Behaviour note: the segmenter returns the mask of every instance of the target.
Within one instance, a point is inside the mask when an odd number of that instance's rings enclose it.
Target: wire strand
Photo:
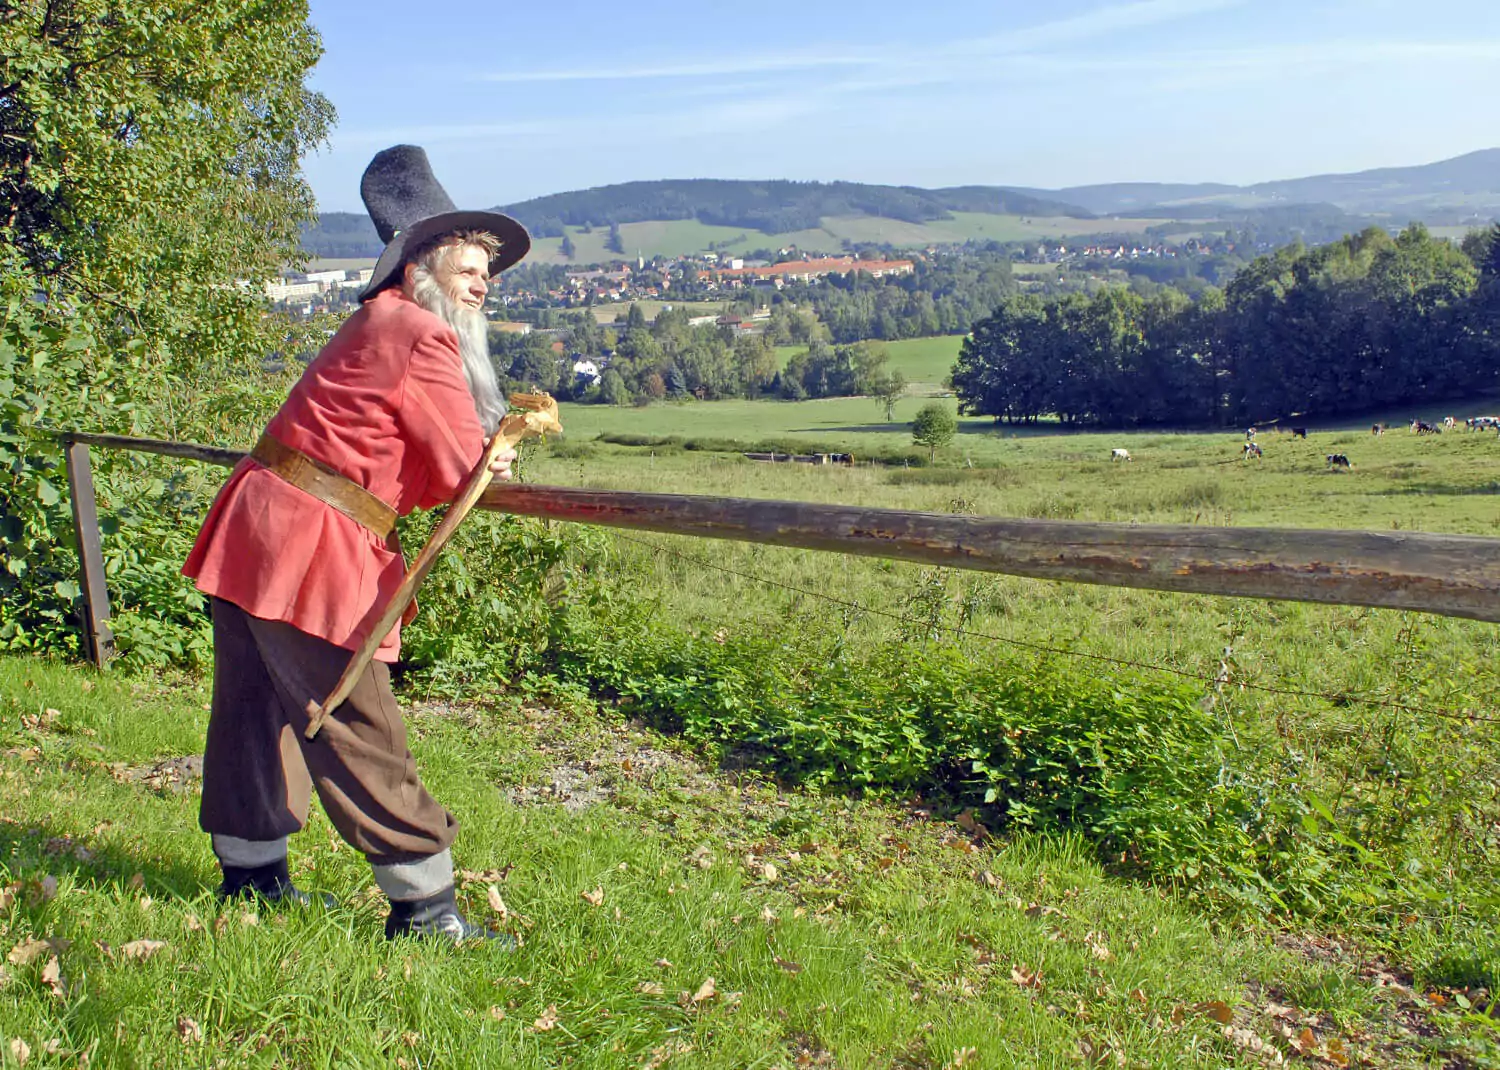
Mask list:
[[[676,549],[616,531],[616,537],[660,553],[670,555],[704,568],[850,609],[908,624],[919,624],[963,636],[970,636],[1034,652],[1089,660],[1127,668],[1170,675],[1221,688],[1226,682],[1222,675],[1212,677],[1168,666],[1058,647],[990,634],[958,625],[932,624],[890,611],[867,606],[857,602],[734,569]],[[1280,696],[1321,700],[1334,705],[1360,705],[1390,709],[1469,723],[1500,724],[1500,717],[1402,703],[1376,697],[1338,693],[1307,691],[1245,681],[1233,681],[1229,686]]]

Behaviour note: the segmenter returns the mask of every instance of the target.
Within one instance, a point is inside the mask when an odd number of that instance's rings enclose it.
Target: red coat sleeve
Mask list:
[[[428,508],[454,500],[485,451],[485,437],[464,375],[456,338],[449,330],[425,334],[413,347],[397,415],[406,443],[426,467],[430,478],[417,504],[419,508]]]

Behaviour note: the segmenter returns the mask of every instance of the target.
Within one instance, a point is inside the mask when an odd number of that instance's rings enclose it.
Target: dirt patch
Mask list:
[[[622,784],[632,782],[651,789],[666,780],[687,794],[703,794],[718,790],[720,784],[711,772],[692,758],[654,745],[640,726],[631,725],[589,740],[590,747],[580,748],[577,739],[558,735],[551,723],[554,711],[530,710],[524,724],[533,732],[538,753],[553,759],[540,782],[509,788],[510,799],[518,805],[556,804],[571,812],[614,801]]]
[[[133,766],[126,763],[110,763],[107,767],[112,777],[120,783],[142,784],[155,791],[181,793],[187,791],[195,781],[201,781],[203,763],[200,754],[162,759],[150,764]]]

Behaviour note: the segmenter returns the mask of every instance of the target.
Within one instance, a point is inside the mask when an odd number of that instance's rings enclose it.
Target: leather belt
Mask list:
[[[263,434],[250,456],[254,460],[287,482],[356,521],[381,539],[388,541],[394,529],[397,514],[391,507],[375,495],[329,466],[290,447],[268,434]]]

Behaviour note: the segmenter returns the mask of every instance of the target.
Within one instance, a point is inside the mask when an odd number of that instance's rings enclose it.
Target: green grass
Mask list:
[[[597,321],[606,325],[613,325],[617,321],[623,324],[628,316],[631,305],[638,305],[648,321],[653,321],[663,308],[686,309],[693,315],[721,315],[727,306],[724,302],[700,301],[681,301],[644,299],[637,301],[622,301],[592,306],[591,310]]]
[[[566,227],[576,251],[571,261],[561,255],[561,238],[535,238],[529,259],[537,262],[579,265],[634,259],[637,255],[673,257],[710,250],[711,245],[724,253],[741,254],[756,250],[795,246],[803,251],[835,254],[843,252],[847,243],[876,243],[917,250],[931,245],[978,240],[1015,241],[1069,238],[1094,233],[1137,234],[1163,220],[1129,219],[1088,220],[1065,217],[1032,217],[979,213],[954,213],[952,218],[919,224],[872,216],[826,217],[816,229],[770,234],[751,229],[709,225],[693,220],[651,221],[619,225],[623,254],[607,251],[608,227],[596,227],[586,235],[580,228]]]
[[[962,336],[939,336],[872,343],[883,348],[887,356],[887,367],[890,371],[899,372],[908,380],[908,393],[919,394],[946,392],[944,384],[952,369],[963,341]],[[782,367],[792,355],[808,351],[806,345],[783,345],[775,348]]]
[[[0,986],[0,1034],[27,1044],[34,1065],[330,1066],[704,1066],[1072,1066],[1083,1056],[1146,1066],[1259,1065],[1207,1016],[1215,1000],[1234,1008],[1233,1029],[1290,1053],[1283,1028],[1311,1028],[1322,1053],[1332,1038],[1371,1066],[1500,1066],[1490,1021],[1461,1012],[1458,997],[1484,1007],[1500,957],[1493,870],[1471,871],[1493,835],[1500,755],[1493,726],[1425,715],[1420,708],[1494,710],[1500,650],[1493,625],[1418,614],[1060,584],[743,543],[632,535],[587,543],[621,597],[650,597],[653,626],[724,643],[786,633],[835,636],[852,651],[917,647],[934,624],[975,665],[1042,645],[1042,663],[1128,690],[1133,679],[1089,655],[1191,674],[1228,740],[1223,775],[1260,777],[1272,800],[1310,793],[1387,819],[1440,894],[1401,909],[1326,908],[1317,931],[1270,908],[1231,912],[1109,874],[1082,840],[1018,837],[972,844],[951,815],[905,801],[778,790],[749,768],[703,770],[680,747],[542,678],[471,686],[458,706],[408,688],[414,747],[426,780],[465,826],[456,848],[468,910],[523,937],[518,954],[384,944],[368,870],[318,815],[293,844],[297,880],[341,899],[336,911],[255,915],[213,902],[214,864],[195,822],[196,796],[143,773],[202,748],[205,681],[107,676],[35,659],[0,657],[0,921],[11,950],[34,938],[72,941],[32,960],[7,962]],[[1063,434],[965,419],[959,441],[930,468],[776,466],[673,446],[628,449],[591,441],[599,430],[747,438],[794,435],[860,454],[910,442],[870,398],[822,401],[565,408],[566,440],[526,456],[527,478],[577,486],[808,500],[942,512],[1195,524],[1500,533],[1500,452],[1492,435],[1369,436],[1368,425],[1315,429],[1306,441],[1263,430],[1264,462],[1239,461],[1240,434]],[[122,950],[139,938],[166,945],[142,962]],[[1351,456],[1354,472],[1326,472],[1323,453]],[[485,905],[492,882],[513,914],[501,919]],[[64,981],[57,992],[44,973],[54,952]],[[1108,450],[1123,444],[1136,460],[1111,465]],[[1327,881],[1286,889],[1315,900]],[[719,995],[691,1001],[708,976]],[[552,785],[585,785],[562,802]],[[551,1006],[559,1025],[536,1029]]]
[[[476,695],[473,707],[425,706],[409,695],[414,750],[427,782],[465,826],[455,847],[468,913],[522,937],[519,952],[382,941],[382,904],[365,866],[318,814],[293,841],[293,873],[302,886],[335,894],[338,908],[274,911],[214,901],[215,864],[195,824],[197,784],[165,785],[132,775],[157,761],[199,751],[206,693],[194,680],[125,679],[32,659],[0,658],[4,860],[0,876],[13,895],[1,914],[9,947],[55,941],[32,960],[17,952],[0,987],[0,1032],[27,1045],[34,1065],[153,1066],[677,1066],[1064,1067],[1118,1056],[1127,1065],[1217,1067],[1247,1059],[1211,1016],[1218,1001],[1247,1035],[1285,1046],[1265,1001],[1291,1004],[1317,1035],[1381,1063],[1399,1001],[1344,963],[1274,947],[1264,935],[1215,928],[1166,896],[1106,876],[1074,840],[981,841],[922,810],[783,792],[753,779],[707,775],[661,740],[576,704]],[[604,800],[581,810],[528,801],[524,790],[591,766]],[[491,885],[504,899],[504,917],[487,905]],[[62,980],[51,986],[43,972],[55,955]],[[1408,1039],[1395,1066],[1420,1054]]]

